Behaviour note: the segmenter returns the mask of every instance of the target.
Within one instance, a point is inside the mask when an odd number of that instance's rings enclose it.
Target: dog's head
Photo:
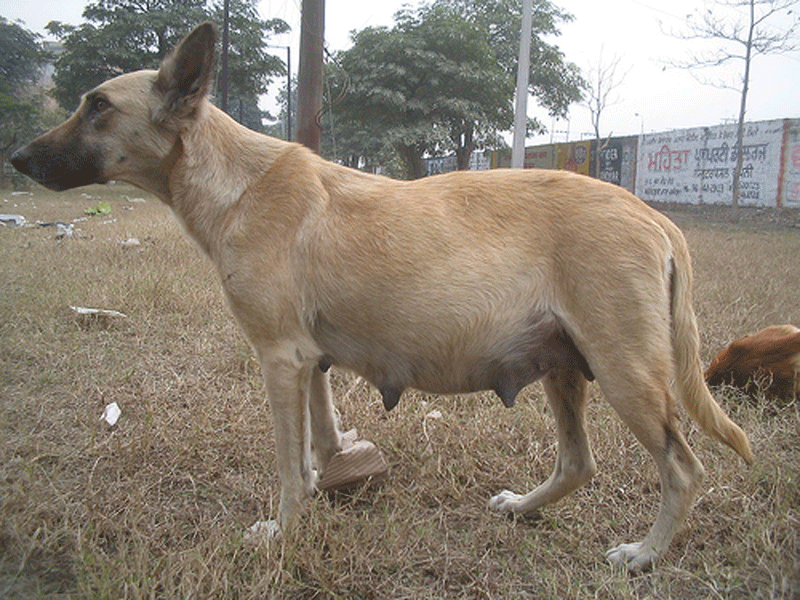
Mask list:
[[[165,165],[177,143],[181,132],[191,126],[207,95],[212,82],[215,53],[215,29],[211,23],[203,23],[194,29],[163,62],[158,71],[143,70],[123,75],[107,81],[85,94],[77,110],[67,121],[13,153],[11,161],[15,168],[50,189],[61,190],[113,180],[126,181],[157,193],[164,183],[153,179],[166,179]]]

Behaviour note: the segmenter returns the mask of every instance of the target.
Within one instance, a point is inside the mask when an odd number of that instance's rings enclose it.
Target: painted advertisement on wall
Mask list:
[[[599,168],[599,179],[613,183],[633,192],[635,185],[637,136],[612,138],[601,144],[600,152],[596,154],[594,150],[596,142],[592,144],[593,159],[596,155],[600,163]],[[592,161],[591,172],[592,176],[597,173],[594,161]]]
[[[736,142],[736,124],[679,130],[641,136],[639,141],[636,192],[639,197],[650,201],[692,203],[731,203],[733,175],[740,150]],[[740,190],[740,205],[775,206],[778,201],[778,177],[783,139],[783,120],[746,123],[741,151],[743,159]]]
[[[455,154],[450,156],[429,158],[426,159],[427,175],[434,175],[456,171],[458,167]],[[470,157],[469,170],[486,170],[490,168],[490,160],[483,151],[474,151]]]
[[[556,145],[556,168],[575,172],[587,175],[590,175],[591,151],[591,140],[571,143],[564,143]]]
[[[784,152],[781,193],[781,205],[787,207],[800,208],[800,120],[787,120],[784,135]]]
[[[524,155],[523,168],[530,169],[530,168],[549,169],[555,168],[555,162],[554,157],[555,153],[553,145],[540,145],[542,146],[526,147]],[[492,152],[491,164],[491,168],[510,168],[511,164],[511,148]]]

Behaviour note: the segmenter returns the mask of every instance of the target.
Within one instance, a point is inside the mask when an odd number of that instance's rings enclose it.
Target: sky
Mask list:
[[[632,135],[731,122],[738,117],[739,93],[699,81],[722,81],[739,86],[743,62],[737,60],[727,69],[692,71],[671,66],[676,62],[685,61],[715,42],[690,42],[676,38],[672,33],[686,30],[687,17],[703,4],[697,0],[604,0],[552,0],[554,4],[574,16],[574,21],[560,25],[561,35],[547,40],[561,48],[566,58],[587,72],[594,66],[619,59],[618,76],[619,82],[612,93],[612,100],[601,115],[601,135]],[[789,54],[757,57],[753,62],[747,117],[749,121],[800,117],[800,50]],[[394,13],[404,5],[417,6],[416,0],[326,0],[326,44],[329,51],[344,50],[351,46],[350,33],[368,26],[392,26]],[[0,16],[12,21],[21,19],[29,30],[45,35],[44,27],[51,19],[78,25],[87,0],[0,0]],[[541,120],[551,130],[546,134],[529,139],[527,144],[572,141],[594,136],[588,109],[580,104],[571,105],[568,119],[554,121],[530,99],[528,114]],[[259,0],[259,9],[263,18],[281,17],[289,23],[292,32],[271,39],[274,45],[292,46],[293,71],[299,62],[299,29],[301,0]],[[787,19],[770,21],[776,29],[786,31],[791,24]],[[284,51],[274,49],[280,56],[285,57]]]

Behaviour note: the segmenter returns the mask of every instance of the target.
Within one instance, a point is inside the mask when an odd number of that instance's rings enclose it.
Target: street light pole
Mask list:
[[[292,96],[291,73],[291,47],[287,45],[286,47],[287,53],[287,129],[286,131],[287,141],[292,141]]]
[[[529,75],[532,19],[532,0],[523,0],[523,7],[521,33],[517,79],[514,128],[511,164],[511,168],[524,168],[524,151],[526,135],[527,115],[527,106]]]
[[[223,23],[222,50],[220,80],[220,90],[221,94],[220,101],[220,108],[227,113],[228,97],[228,64],[229,42],[229,0],[224,0],[223,11]]]

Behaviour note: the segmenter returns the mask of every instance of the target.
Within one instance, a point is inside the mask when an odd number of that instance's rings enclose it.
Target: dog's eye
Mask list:
[[[109,101],[103,97],[98,96],[93,99],[91,103],[91,108],[94,113],[100,113],[108,109],[111,105]]]

